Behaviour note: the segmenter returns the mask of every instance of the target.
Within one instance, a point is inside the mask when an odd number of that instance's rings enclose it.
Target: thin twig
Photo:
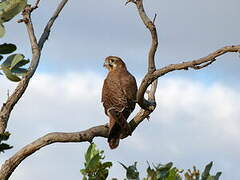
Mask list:
[[[49,20],[47,24],[44,29],[44,31],[41,36],[38,42],[38,43],[40,50],[41,50],[44,44],[48,38],[50,34],[51,27],[52,27],[56,19],[59,15],[62,10],[67,2],[69,1],[67,0],[62,0],[56,9],[52,16]]]
[[[37,0],[35,4],[32,8],[32,11],[38,8],[39,6],[40,0]]]
[[[157,15],[156,12],[152,21],[154,25],[155,24],[155,20],[156,20]]]
[[[164,67],[155,71],[151,77],[147,77],[147,83],[150,83],[157,78],[162,76],[170,72],[177,70],[186,70],[184,69],[195,67],[200,65],[200,66],[206,63],[208,64],[203,67],[205,67],[211,64],[212,63],[207,63],[212,61],[213,62],[217,60],[217,57],[221,56],[224,54],[231,52],[238,52],[240,49],[240,45],[232,45],[230,46],[226,46],[222,48],[221,48],[214,52],[204,57],[200,58],[196,60],[189,61],[177,64],[172,64]]]
[[[195,65],[189,68],[192,68],[196,70],[199,70],[208,66],[214,62],[215,61],[217,60],[215,59],[212,60],[202,65]]]

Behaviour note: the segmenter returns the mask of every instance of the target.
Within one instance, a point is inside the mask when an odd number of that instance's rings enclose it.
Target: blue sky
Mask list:
[[[83,130],[95,125],[106,123],[107,119],[104,114],[100,101],[102,83],[107,71],[102,66],[105,56],[116,55],[123,58],[132,74],[140,81],[146,71],[146,59],[150,42],[150,36],[140,20],[133,5],[124,6],[125,1],[95,0],[89,1],[70,1],[57,21],[43,50],[39,68],[26,93],[14,110],[10,119],[8,130],[13,133],[10,142],[16,148],[4,154],[0,161],[4,161],[20,148],[48,132],[59,131],[69,132]],[[200,169],[209,162],[214,161],[214,171],[223,171],[222,179],[238,180],[240,176],[236,173],[238,169],[240,145],[239,140],[240,130],[239,101],[240,95],[239,76],[240,58],[234,53],[222,57],[214,64],[201,71],[188,71],[174,72],[159,79],[159,87],[157,93],[158,109],[152,114],[150,122],[146,121],[141,124],[132,136],[122,141],[119,148],[113,151],[109,150],[105,139],[99,138],[95,140],[98,146],[106,152],[106,159],[114,161],[119,161],[130,164],[137,160],[141,171],[147,166],[146,160],[157,163],[164,163],[173,161],[177,167],[186,169],[196,164]],[[157,13],[156,25],[158,29],[159,41],[159,47],[156,57],[157,66],[161,67],[170,64],[191,60],[205,56],[213,51],[226,45],[240,44],[239,39],[240,26],[238,22],[240,15],[239,9],[240,5],[240,0],[229,0],[175,1],[145,0],[145,5],[148,15],[152,18]],[[33,179],[77,179],[81,177],[79,171],[83,162],[83,153],[87,147],[87,142],[78,144],[55,144],[41,150],[24,161],[13,174],[10,180]],[[18,51],[30,58],[30,48],[24,24],[18,24],[14,21],[6,23],[7,35],[0,41],[17,43]],[[41,1],[40,8],[33,13],[33,20],[38,37],[58,1]],[[12,91],[15,84],[8,81],[1,76],[0,102],[5,101],[7,88]],[[122,177],[124,170],[115,162],[110,177]]]

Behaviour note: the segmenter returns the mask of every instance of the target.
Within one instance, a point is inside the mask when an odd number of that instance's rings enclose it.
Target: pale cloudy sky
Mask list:
[[[8,129],[12,134],[9,143],[15,147],[1,156],[0,162],[4,161],[20,148],[48,132],[59,131],[69,132],[74,131],[80,131],[107,121],[100,100],[102,83],[106,73],[102,66],[104,57],[111,55],[121,56],[126,62],[130,71],[140,80],[146,69],[146,57],[150,41],[149,34],[142,24],[133,5],[125,7],[123,1],[95,0],[87,1],[70,1],[57,21],[43,51],[42,57],[38,72],[31,82],[28,90],[15,108],[9,121]],[[124,171],[116,161],[128,164],[138,161],[138,168],[143,171],[147,167],[146,160],[156,163],[173,161],[178,168],[189,168],[196,164],[200,169],[209,162],[214,161],[214,172],[223,171],[222,179],[239,180],[238,170],[240,145],[240,96],[239,75],[240,59],[237,54],[223,55],[215,64],[201,71],[191,71],[175,72],[159,79],[159,87],[157,93],[157,101],[158,105],[149,122],[147,120],[141,124],[131,137],[121,141],[119,148],[113,151],[109,150],[105,139],[99,138],[95,140],[99,148],[105,150],[106,160],[115,161],[110,177],[122,178]],[[239,15],[240,0],[212,0],[192,1],[188,0],[180,1],[145,0],[146,9],[150,17],[157,13],[156,25],[159,30],[159,48],[156,60],[159,67],[165,65],[198,58],[226,45],[239,44],[239,34],[240,30]],[[83,164],[83,154],[88,146],[87,142],[77,144],[56,144],[46,147],[25,160],[12,175],[11,180],[42,179],[81,179],[79,171]],[[6,24],[7,32],[4,42],[15,42],[18,46],[18,51],[30,58],[30,51],[24,25],[11,22]],[[58,1],[52,0],[51,2],[43,1],[39,10],[35,11],[33,16],[38,36],[42,30],[45,22]],[[12,89],[15,84],[7,81],[4,77],[0,77],[0,102],[5,101],[7,89]]]

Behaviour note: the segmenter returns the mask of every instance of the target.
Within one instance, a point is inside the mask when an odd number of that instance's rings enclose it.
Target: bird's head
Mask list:
[[[104,66],[105,67],[110,71],[116,70],[120,68],[125,68],[125,64],[121,58],[114,56],[109,56],[105,59]]]

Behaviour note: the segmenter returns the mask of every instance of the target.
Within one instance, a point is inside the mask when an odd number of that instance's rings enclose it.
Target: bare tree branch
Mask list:
[[[0,180],[6,180],[10,177],[12,173],[21,162],[26,158],[38,150],[45,146],[49,145],[53,143],[57,143],[62,142],[60,143],[75,142],[84,142],[86,141],[91,142],[94,137],[107,137],[108,133],[108,129],[106,126],[102,125],[103,126],[97,126],[84,131],[71,133],[61,133],[57,132],[53,133],[50,133],[36,140],[29,144],[24,147],[3,164],[0,171]]]
[[[93,127],[84,131],[69,133],[58,132],[50,133],[38,139],[27,145],[20,150],[3,164],[0,170],[0,180],[7,180],[22,161],[40,149],[48,145],[55,143],[59,143],[80,142],[92,142],[92,140],[96,137],[102,137],[107,138],[109,130],[107,125],[102,125],[94,127]],[[150,111],[148,111],[141,109],[137,114],[130,122],[131,129],[134,131],[139,124],[149,115]]]
[[[217,60],[216,58],[224,54],[231,52],[239,52],[240,50],[240,45],[234,45],[230,46],[227,46],[220,49],[206,56],[199,59],[185,62],[176,64],[172,64],[159,69],[158,69],[152,73],[150,73],[146,74],[143,80],[139,89],[142,91],[137,93],[140,94],[144,94],[144,93],[149,85],[151,85],[152,82],[162,76],[170,72],[177,70],[188,70],[189,68],[196,69],[201,69],[211,64]],[[153,106],[148,106],[151,107],[155,107]]]
[[[199,69],[206,67],[216,60],[216,58],[224,54],[231,52],[239,52],[240,50],[240,45],[234,45],[230,46],[226,46],[206,56],[199,59],[185,62],[177,64],[172,64],[162,68],[155,71],[151,77],[149,75],[148,79],[149,83],[157,78],[162,76],[170,72],[177,70],[187,70],[188,68]]]
[[[40,38],[38,43],[39,47],[40,51],[41,50],[45,42],[48,38],[50,34],[51,27],[52,27],[56,19],[59,15],[62,10],[67,2],[69,1],[67,0],[62,0],[60,3],[52,16],[45,27],[44,31]]]
[[[26,89],[30,80],[34,73],[38,65],[39,60],[40,58],[40,54],[41,54],[38,47],[36,38],[34,32],[33,26],[31,20],[31,14],[30,16],[31,7],[29,6],[27,6],[24,11],[23,14],[23,18],[26,25],[30,41],[32,50],[32,60],[26,76],[21,80],[13,93],[7,100],[3,105],[0,112],[0,133],[3,133],[5,130],[6,129],[9,117],[12,110],[15,105],[22,96]]]
[[[157,86],[157,82],[153,85],[151,93],[149,100],[144,99],[144,95],[148,87],[151,83],[146,86],[145,82],[146,80],[146,76],[151,76],[152,73],[156,70],[155,61],[155,55],[158,45],[158,38],[156,28],[154,24],[146,14],[144,8],[143,4],[143,0],[135,0],[134,2],[136,5],[138,10],[139,16],[140,16],[142,21],[151,33],[151,40],[152,40],[150,49],[148,55],[148,73],[147,73],[142,81],[140,86],[138,90],[137,97],[137,101],[141,108],[145,109],[149,111],[153,111],[154,110],[156,106],[155,97],[155,93]],[[156,16],[155,14],[154,21],[155,21]]]
[[[27,87],[30,80],[34,74],[38,66],[43,46],[49,36],[51,28],[59,14],[62,10],[68,0],[62,0],[60,4],[58,6],[52,17],[50,19],[45,28],[39,41],[39,43],[37,43],[36,37],[34,33],[34,30],[31,19],[31,13],[33,9],[34,5],[33,7],[27,6],[24,11],[23,14],[23,19],[19,22],[25,22],[27,29],[31,45],[32,51],[32,58],[31,63],[26,76],[19,83],[15,90],[12,94],[3,105],[0,111],[0,133],[3,133],[7,127],[8,120],[10,116],[12,110],[16,103],[17,103],[24,93]],[[37,0],[35,6],[39,4],[40,0]]]
[[[36,0],[36,2],[34,6],[33,5],[32,10],[37,9],[39,5],[41,0]]]

